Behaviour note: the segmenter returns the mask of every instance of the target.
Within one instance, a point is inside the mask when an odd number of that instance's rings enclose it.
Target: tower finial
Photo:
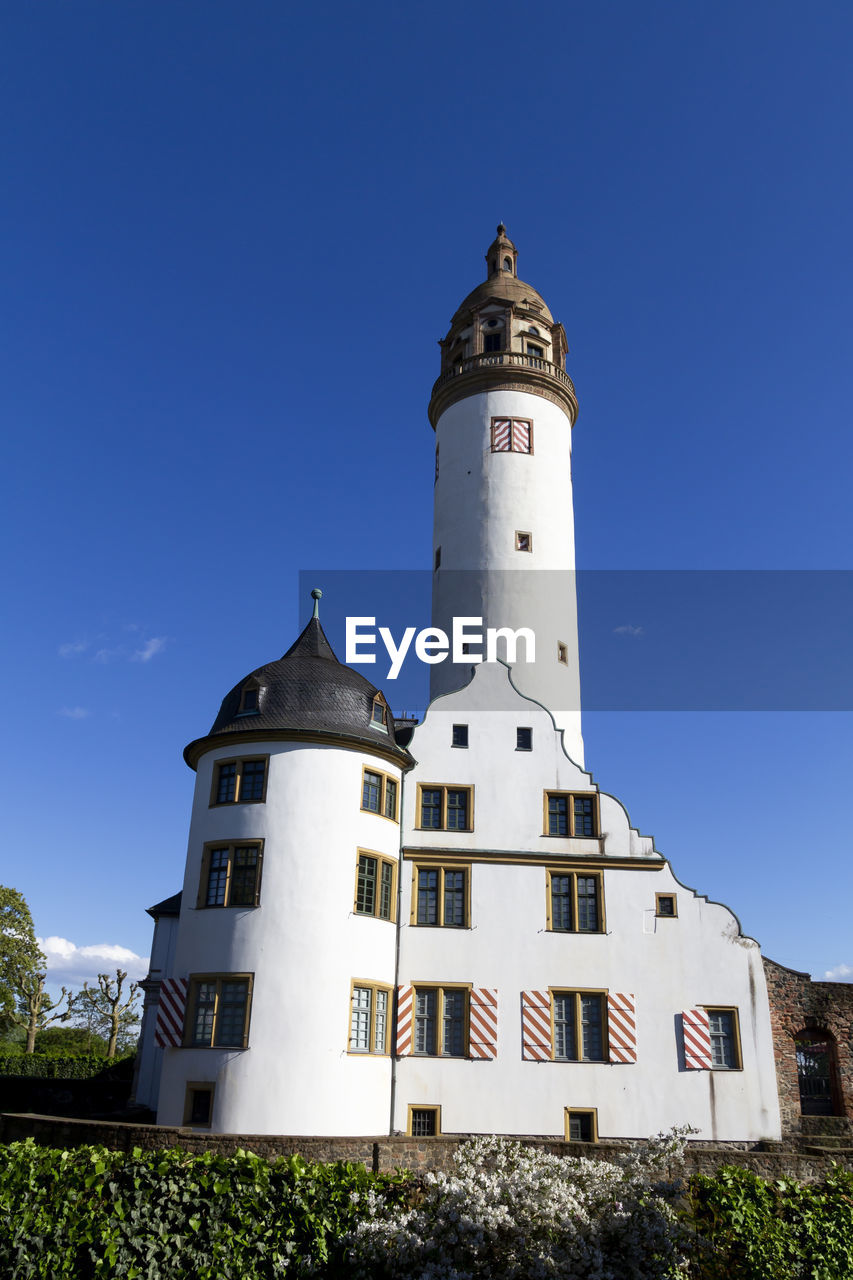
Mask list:
[[[322,597],[322,590],[318,588],[314,588],[311,592],[311,595],[314,602],[312,618],[319,620],[319,602]]]

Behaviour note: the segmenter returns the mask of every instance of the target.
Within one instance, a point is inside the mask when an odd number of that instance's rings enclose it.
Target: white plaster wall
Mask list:
[[[597,1107],[600,1136],[645,1136],[674,1124],[692,1124],[704,1138],[743,1140],[780,1136],[768,1003],[758,945],[742,936],[733,913],[680,885],[649,839],[632,830],[623,807],[611,797],[600,795],[602,841],[557,839],[543,835],[543,791],[593,788],[592,780],[565,756],[547,713],[512,692],[504,669],[480,667],[468,687],[433,704],[410,745],[419,765],[406,779],[405,846],[467,852],[518,851],[512,865],[473,864],[471,874],[471,928],[462,930],[402,925],[399,981],[427,984],[459,982],[499,989],[498,1058],[487,1062],[405,1056],[398,1062],[395,1127],[405,1130],[408,1104],[441,1104],[443,1130],[563,1135],[563,1107]],[[630,1065],[525,1062],[521,1059],[521,990],[597,988],[636,995],[638,1063]],[[603,854],[606,931],[596,935],[546,932],[546,867],[524,864],[525,857],[546,857],[552,866]],[[739,1011],[743,1066],[741,1071],[684,1071],[677,1028],[680,1012],[698,1005],[735,1006]],[[474,832],[420,832],[415,827],[416,782],[474,784]],[[678,914],[676,919],[655,919],[655,893],[676,893]],[[413,863],[405,861],[402,876],[403,921],[409,921]],[[533,727],[533,751],[515,751],[515,726]],[[451,747],[452,723],[469,725],[469,748]],[[636,868],[607,867],[607,860],[637,859]]]
[[[441,547],[441,563],[433,582],[433,625],[449,631],[452,616],[483,617],[485,626],[531,627],[536,636],[536,663],[529,665],[519,662],[515,668],[518,687],[550,708],[558,724],[566,730],[569,754],[583,764],[581,732],[571,468],[571,427],[568,417],[554,404],[530,392],[492,391],[469,396],[446,409],[435,427],[441,465],[434,496],[434,549]],[[515,417],[533,420],[533,454],[491,453],[491,417]],[[431,697],[460,686],[465,674],[448,661],[431,667]],[[515,550],[515,531],[532,533],[532,554]],[[567,645],[568,665],[557,662],[557,642]]]
[[[372,850],[397,861],[400,827],[394,822],[360,810],[363,764],[400,779],[400,769],[366,753],[330,746],[257,741],[246,754],[270,756],[266,803],[209,807],[214,762],[240,753],[226,748],[207,753],[199,764],[190,834],[175,970],[177,977],[200,973],[254,973],[248,1050],[171,1048],[165,1052],[158,1122],[181,1124],[187,1081],[215,1082],[213,1129],[224,1132],[315,1134],[359,1134],[388,1131],[391,1063],[387,1057],[347,1054],[351,979],[394,984],[396,931],[392,923],[353,915],[358,847]],[[263,874],[258,908],[196,908],[203,847],[209,841],[264,838]]]

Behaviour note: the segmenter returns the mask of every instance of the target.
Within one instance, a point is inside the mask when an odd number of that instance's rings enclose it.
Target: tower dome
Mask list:
[[[395,758],[400,763],[408,762],[408,754],[396,743],[393,720],[384,695],[361,674],[339,662],[321,626],[316,614],[283,657],[253,670],[226,694],[208,735],[189,743],[183,757],[194,768],[202,754],[213,747],[225,745],[232,738],[321,736],[334,741],[350,741]]]
[[[499,223],[496,238],[486,252],[487,278],[468,294],[454,314],[447,336],[441,342],[441,373],[433,388],[429,408],[429,419],[434,428],[442,413],[452,404],[480,390],[529,390],[560,406],[574,425],[578,410],[574,386],[564,367],[568,349],[565,330],[554,318],[540,292],[517,277],[517,247],[508,237],[504,223]]]

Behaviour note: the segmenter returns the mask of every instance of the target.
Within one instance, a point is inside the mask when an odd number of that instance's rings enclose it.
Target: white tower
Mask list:
[[[463,300],[441,345],[443,365],[430,397],[429,416],[436,433],[436,478],[434,508],[433,626],[451,633],[453,617],[482,617],[484,628],[530,629],[535,635],[535,662],[520,642],[515,659],[500,645],[497,653],[511,661],[513,680],[520,691],[542,703],[553,714],[570,758],[583,765],[581,729],[571,465],[571,433],[578,409],[573,384],[565,370],[566,336],[538,292],[517,278],[517,251],[501,223],[486,256],[488,278]],[[432,698],[464,685],[481,649],[475,647],[463,667],[446,662],[431,667]]]

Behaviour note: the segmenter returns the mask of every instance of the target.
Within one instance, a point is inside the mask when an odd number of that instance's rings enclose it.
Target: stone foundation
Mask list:
[[[421,1139],[401,1136],[325,1137],[236,1134],[211,1134],[203,1131],[152,1125],[20,1114],[0,1115],[0,1144],[32,1138],[41,1145],[69,1149],[91,1144],[128,1152],[137,1147],[146,1150],[178,1147],[194,1154],[212,1150],[227,1155],[244,1148],[268,1159],[298,1153],[308,1160],[328,1162],[342,1160],[361,1163],[373,1171],[391,1172],[395,1169],[451,1171],[454,1152],[470,1134]],[[804,1182],[820,1180],[836,1161],[853,1170],[853,1157],[842,1149],[825,1150],[816,1136],[814,1146],[803,1142],[725,1143],[688,1143],[683,1169],[671,1168],[669,1177],[698,1172],[712,1175],[721,1165],[739,1165],[769,1180],[788,1176]],[[639,1144],[628,1140],[586,1144],[539,1137],[518,1138],[524,1145],[559,1155],[614,1161]]]

